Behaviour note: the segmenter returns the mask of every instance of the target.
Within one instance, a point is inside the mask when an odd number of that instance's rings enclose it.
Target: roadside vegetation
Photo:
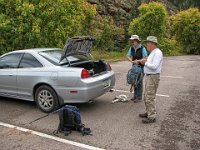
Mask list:
[[[139,16],[131,21],[129,28],[129,34],[136,34],[140,35],[142,39],[144,39],[148,36],[150,35],[154,35],[158,37],[159,42],[159,46],[163,51],[165,55],[169,56],[173,55],[190,54],[200,54],[199,43],[200,45],[200,13],[198,9],[196,8],[191,8],[187,10],[183,11],[180,12],[175,15],[170,16],[167,11],[165,6],[163,4],[154,2],[152,3],[147,4],[143,4],[138,8],[139,10]]]
[[[124,60],[126,57],[126,53],[129,46],[128,39],[131,34],[137,34],[144,40],[149,35],[156,35],[159,39],[160,47],[166,56],[189,54],[200,54],[200,13],[198,8],[191,8],[181,11],[174,15],[170,15],[163,4],[155,2],[140,5],[138,9],[138,13],[135,13],[133,19],[130,24],[126,29],[116,25],[112,19],[106,16],[101,16],[97,14],[95,5],[91,5],[84,0],[64,0],[50,1],[31,0],[27,1],[19,0],[0,0],[0,55],[11,50],[39,47],[58,47],[63,48],[67,39],[73,36],[87,35],[91,35],[96,37],[93,54],[96,59],[105,59],[111,61]],[[188,8],[185,3],[184,7],[181,4],[180,8]]]

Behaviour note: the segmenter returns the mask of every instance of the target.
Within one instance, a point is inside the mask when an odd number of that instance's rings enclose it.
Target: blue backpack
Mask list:
[[[132,66],[132,68],[128,71],[127,76],[127,83],[131,85],[132,86],[137,87],[138,83],[140,83],[142,81],[142,77],[143,69],[142,68],[137,65],[139,64],[136,64]]]
[[[90,128],[85,128],[85,126],[81,121],[81,117],[80,112],[78,108],[74,106],[65,105],[64,107],[63,107],[58,111],[60,123],[59,124],[57,132],[58,134],[58,132],[63,133],[64,133],[66,137],[68,135],[73,131],[71,130],[75,130],[81,132],[84,137],[84,135],[88,135],[90,134],[91,136],[91,132]]]

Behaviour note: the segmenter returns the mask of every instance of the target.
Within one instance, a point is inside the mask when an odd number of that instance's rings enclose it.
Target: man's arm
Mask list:
[[[137,62],[138,61],[134,61],[132,60],[131,47],[130,48],[127,54],[127,58],[132,64],[136,64]]]
[[[131,57],[127,56],[127,58],[132,64],[136,64],[140,61],[137,60],[133,61]]]
[[[138,60],[138,63],[145,65],[142,63],[142,60],[147,60],[148,55],[147,52],[146,48],[144,47],[143,46],[142,53],[142,59]]]
[[[144,46],[142,52],[143,58],[147,58],[148,56],[148,55],[147,51],[145,47]]]
[[[146,61],[145,64],[145,66],[149,68],[149,69],[156,70],[159,66],[163,56],[162,57],[162,53],[155,53],[154,58],[153,56],[153,61],[151,62]]]

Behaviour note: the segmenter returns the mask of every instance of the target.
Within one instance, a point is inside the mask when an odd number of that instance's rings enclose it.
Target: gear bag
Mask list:
[[[85,135],[91,135],[91,131],[90,128],[85,128],[85,126],[81,121],[81,117],[80,112],[78,108],[74,106],[65,105],[65,106],[61,108],[58,112],[59,116],[59,120],[60,120],[57,132],[58,134],[58,132],[66,134],[65,135],[65,136],[69,135],[72,131],[73,130],[77,131],[82,133],[83,137]]]
[[[128,71],[127,76],[127,83],[131,85],[132,86],[137,87],[138,83],[140,83],[142,80],[143,69],[139,66],[137,65],[139,64],[134,64],[136,65],[133,65],[131,69]]]

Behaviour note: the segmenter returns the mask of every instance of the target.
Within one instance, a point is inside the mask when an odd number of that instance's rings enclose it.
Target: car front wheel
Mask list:
[[[59,107],[57,94],[55,92],[51,87],[47,86],[43,85],[45,86],[40,86],[36,91],[35,96],[35,100],[37,105],[42,111],[47,113],[51,112],[55,110]]]

